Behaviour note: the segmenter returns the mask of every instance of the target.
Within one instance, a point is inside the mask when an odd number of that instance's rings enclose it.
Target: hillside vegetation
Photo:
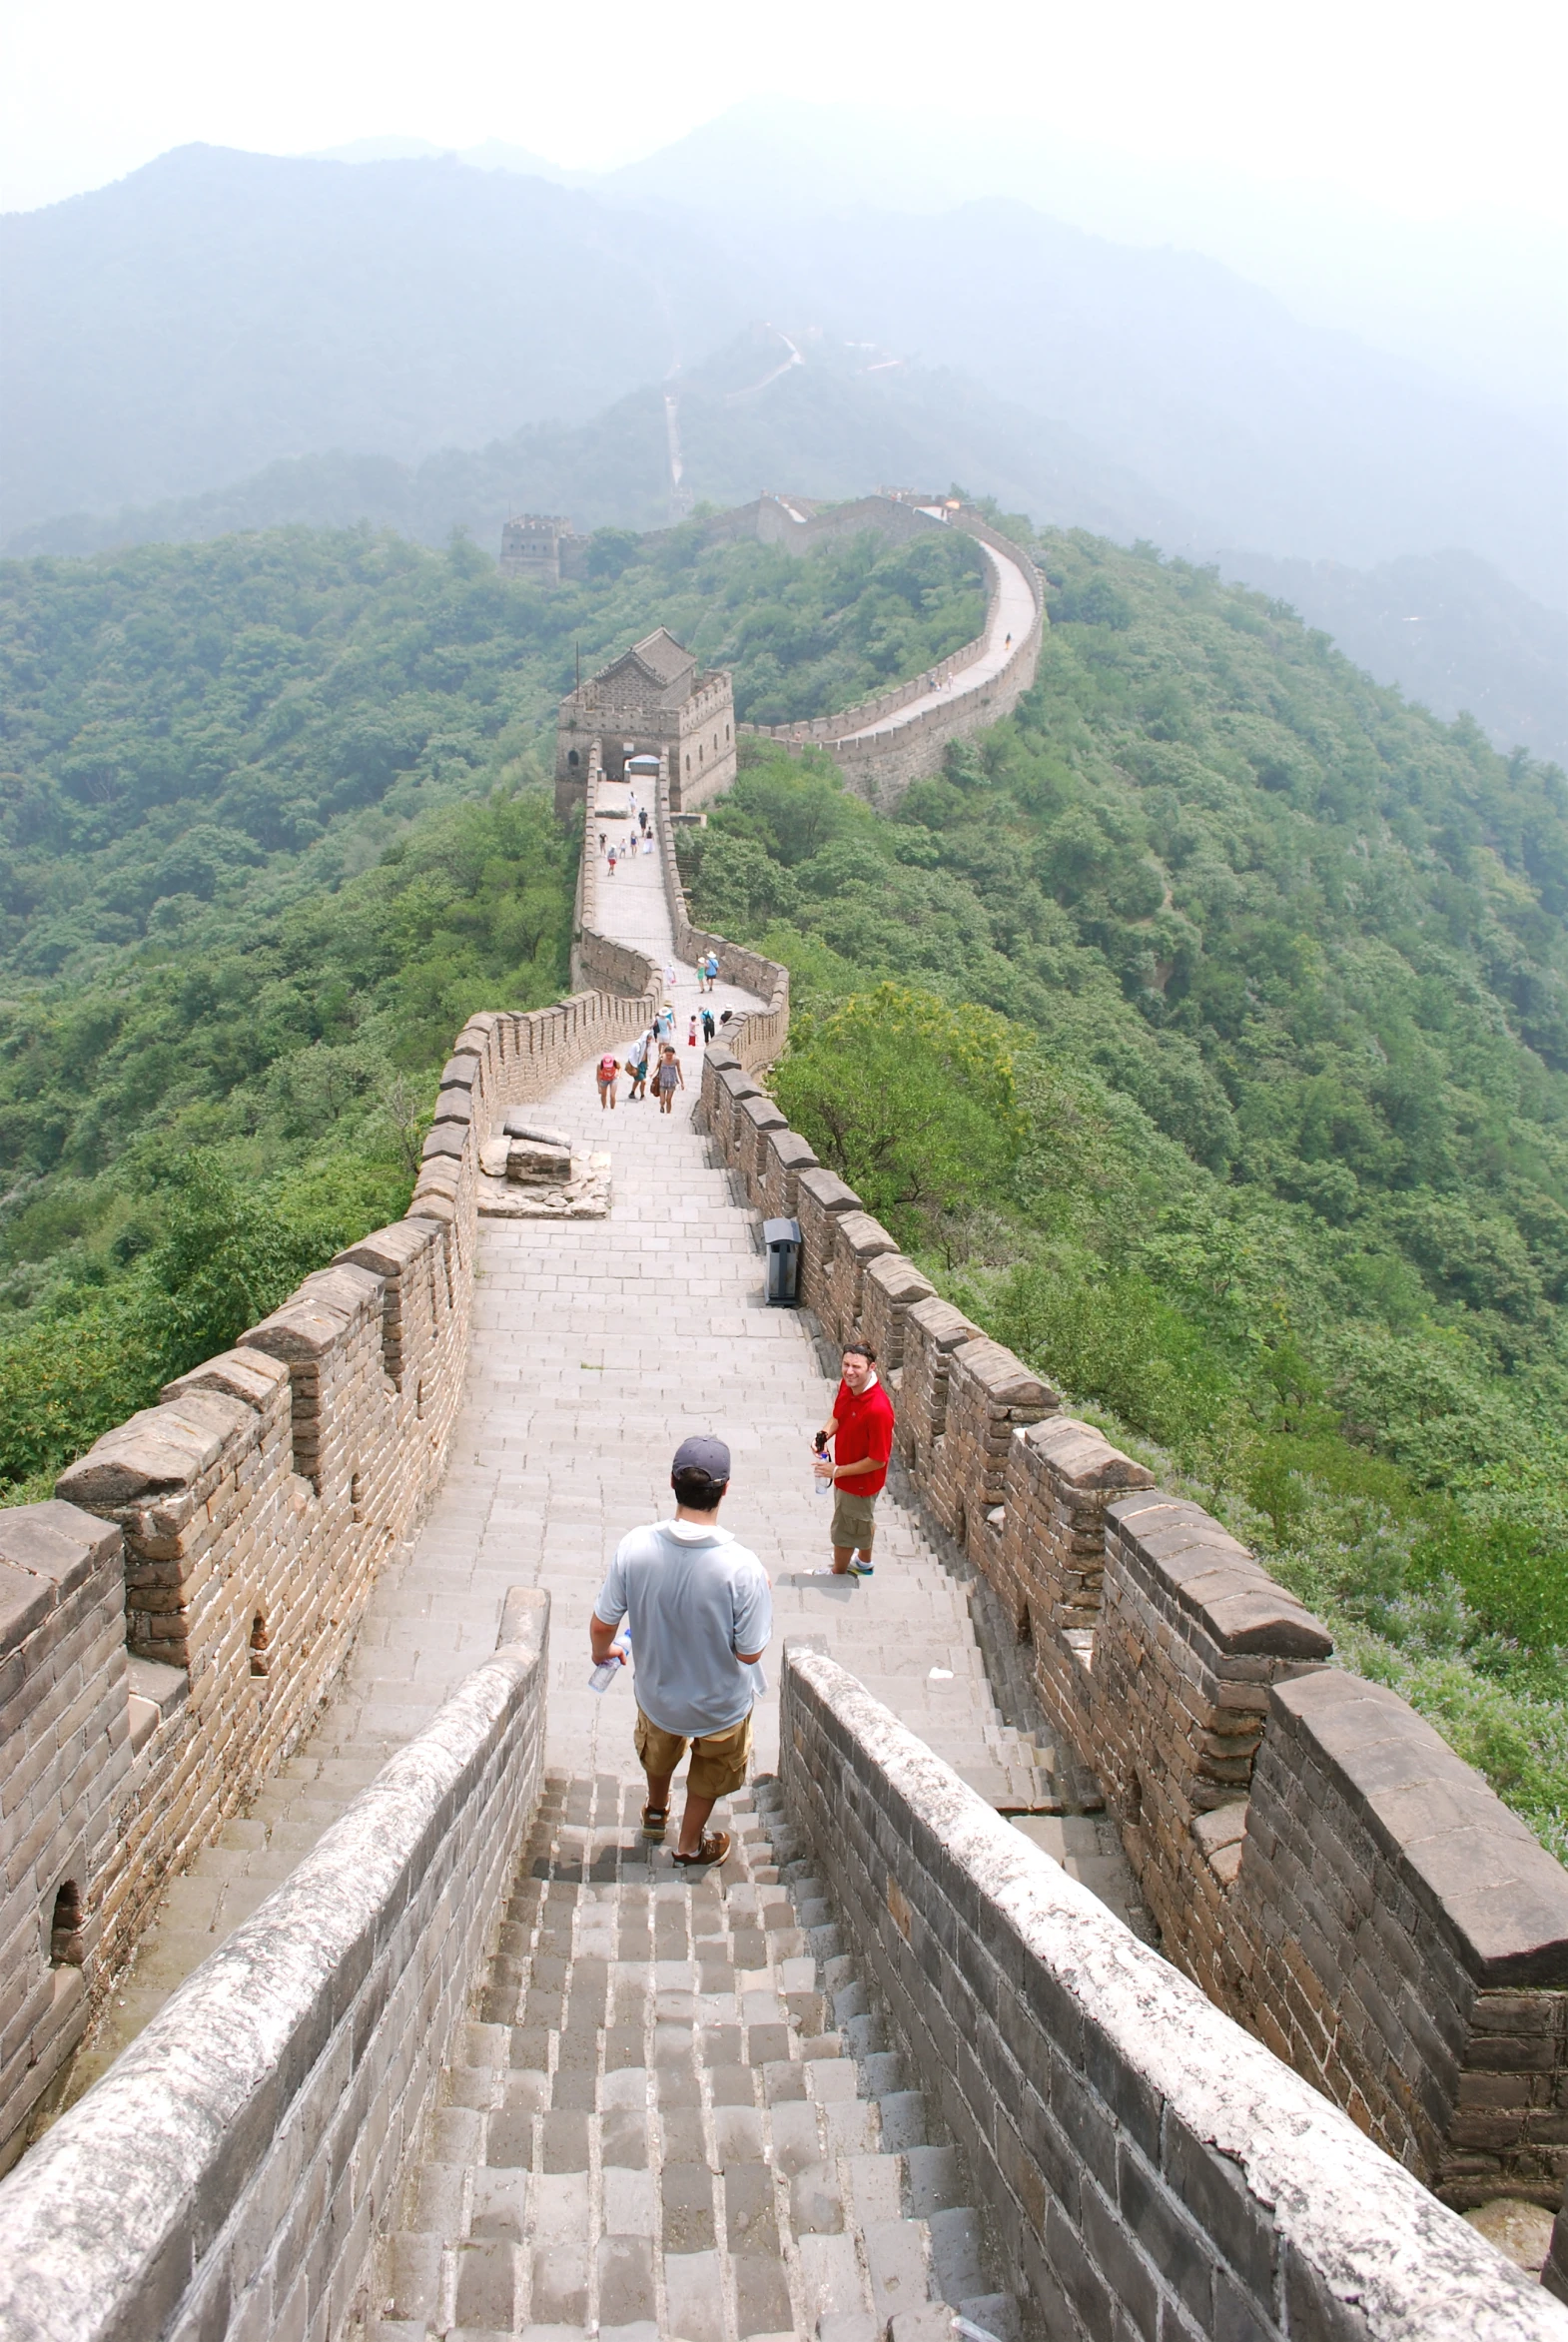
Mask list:
[[[1054,620],[1036,686],[1014,719],[960,748],[885,821],[844,793],[824,761],[754,760],[704,833],[683,840],[699,919],[789,962],[802,1010],[776,1084],[784,1108],[957,1299],[1135,1448],[1220,1510],[1333,1625],[1349,1662],[1398,1684],[1568,1855],[1568,788],[1558,770],[1496,755],[1467,723],[1446,728],[1372,685],[1282,608],[1191,568],[1075,534],[1042,538]]]
[[[49,977],[150,936],[189,943],[226,936],[236,908],[337,881],[372,860],[402,823],[435,806],[541,770],[527,755],[537,739],[552,770],[554,701],[571,685],[578,652],[585,673],[661,622],[710,662],[733,667],[739,716],[774,722],[846,704],[945,655],[978,632],[985,608],[980,556],[969,538],[937,535],[894,549],[871,535],[798,558],[760,545],[710,543],[700,521],[649,539],[603,530],[590,543],[588,580],[553,592],[500,579],[491,560],[460,540],[439,556],[388,534],[291,530],[191,547],[149,547],[97,560],[0,564],[1,778],[0,970]]]
[[[552,766],[554,698],[571,680],[578,642],[586,668],[662,621],[735,668],[741,708],[786,714],[854,698],[955,648],[978,629],[983,604],[974,545],[945,537],[895,551],[870,538],[800,560],[753,545],[711,546],[698,524],[650,541],[609,533],[594,541],[589,582],[552,594],[506,582],[465,542],[438,556],[392,538],[294,532],[83,563],[43,561],[0,569],[0,671],[4,684],[0,910],[0,1483],[14,1495],[45,1489],[52,1469],[285,1296],[303,1271],[404,1208],[434,1075],[463,1019],[481,1007],[540,1005],[564,991],[577,840],[556,829],[542,781]]]

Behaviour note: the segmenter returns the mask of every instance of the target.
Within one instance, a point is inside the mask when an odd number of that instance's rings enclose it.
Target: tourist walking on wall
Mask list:
[[[607,843],[607,833],[601,829],[598,834],[598,849],[601,856],[605,854]]]
[[[611,1054],[606,1054],[597,1062],[596,1079],[602,1111],[606,1109],[614,1110],[616,1103],[616,1091],[619,1068],[617,1059]]]
[[[672,1043],[666,1041],[661,1045],[660,1060],[655,1076],[655,1087],[658,1094],[661,1114],[667,1115],[672,1112],[674,1094],[677,1088],[684,1090],[684,1079]]]
[[[615,874],[617,858],[616,851],[613,847],[609,849],[607,859],[608,874],[611,879]]]
[[[681,1442],[672,1461],[671,1485],[676,1501],[675,1519],[636,1529],[620,1542],[589,1621],[594,1665],[609,1661],[620,1622],[628,1618],[635,1667],[636,1721],[633,1745],[648,1782],[641,1828],[646,1839],[661,1843],[667,1827],[673,1777],[690,1747],[685,1805],[673,1860],[681,1868],[700,1869],[722,1865],[731,1850],[730,1834],[705,1831],[715,1803],[743,1787],[751,1748],[753,1704],[764,1688],[758,1664],[772,1634],[769,1581],[758,1559],[717,1522],[732,1470],[729,1450],[723,1441],[700,1435]]]
[[[698,1019],[695,1012],[690,1016],[687,1043],[688,1048],[695,1048],[697,1044]]]
[[[713,1041],[715,1033],[715,1022],[711,1010],[704,1008],[701,1014],[701,1021],[704,1041],[709,1044]]]
[[[632,1081],[627,1102],[638,1102],[645,1098],[650,1041],[648,1036],[644,1035],[633,1045],[633,1049],[625,1064],[625,1070]]]
[[[873,1575],[874,1500],[885,1484],[893,1444],[894,1409],[875,1369],[876,1351],[858,1334],[845,1343],[842,1354],[842,1376],[829,1418],[816,1437],[815,1474],[833,1487],[834,1503],[830,1533],[833,1574]],[[832,1459],[825,1451],[832,1442]]]

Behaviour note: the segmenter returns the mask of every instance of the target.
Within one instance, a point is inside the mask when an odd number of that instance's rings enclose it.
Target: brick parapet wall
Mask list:
[[[748,1201],[756,1208],[762,1203],[768,1165],[767,1143],[772,1136],[787,1129],[785,1118],[771,1099],[760,1091],[736,1100],[732,1127],[734,1136],[733,1155],[735,1166],[744,1180]]]
[[[1420,2176],[1459,2203],[1501,2191],[1556,2204],[1568,2157],[1568,1877],[1484,1784],[1394,1694],[1377,1693],[1422,1750],[1427,1771],[1377,1811],[1377,1829],[1351,1820],[1375,1795],[1385,1752],[1371,1746],[1363,1780],[1332,1750],[1302,1756],[1325,1685],[1369,1689],[1332,1668],[1330,1637],[1202,1507],[1173,1498],[1094,1429],[1061,1414],[1058,1393],[939,1296],[881,1232],[868,1260],[860,1197],[820,1165],[795,1174],[803,1247],[801,1299],[835,1342],[851,1292],[886,1363],[897,1409],[896,1448],[937,1524],[962,1544],[1033,1648],[1033,1677],[1049,1721],[1103,1787],[1168,1952],[1205,1991],[1325,2088]],[[1448,2009],[1449,2056],[1409,2070],[1409,2103],[1401,2106],[1370,2036],[1347,2021],[1327,2054],[1320,2016],[1364,1952],[1369,1976],[1377,1955],[1363,1916],[1374,1907],[1410,1914],[1404,1959],[1410,2008]],[[1489,1938],[1529,1972],[1493,1987],[1465,1897],[1476,1875],[1487,1878]],[[719,1062],[705,1072],[716,1149],[733,1163],[738,1142],[725,1102],[737,1069]],[[1452,1977],[1460,1970],[1479,1980],[1467,2004]],[[1337,1882],[1319,1912],[1311,1880]]]
[[[1047,619],[1043,579],[1030,555],[969,507],[954,513],[945,524],[893,498],[867,498],[857,508],[856,528],[877,527],[898,537],[954,525],[1017,564],[1030,584],[1035,617],[998,674],[955,695],[951,700],[901,722],[896,718],[931,689],[931,675],[943,686],[977,661],[985,649],[999,592],[998,572],[991,568],[986,627],[982,634],[924,674],[835,715],[783,726],[738,726],[739,733],[769,740],[793,753],[819,745],[834,755],[851,787],[884,810],[895,805],[914,781],[938,773],[948,742],[967,736],[1009,714],[1035,679]],[[798,525],[802,549],[820,533],[824,515]]]
[[[958,1543],[995,1583],[1000,1559],[1009,1456],[1016,1431],[1060,1410],[1060,1395],[1003,1346],[983,1336],[960,1344],[950,1352],[945,1427],[934,1447],[927,1479],[933,1510]]]
[[[827,1263],[826,1294],[819,1311],[825,1325],[831,1325],[840,1342],[866,1331],[861,1319],[866,1273],[877,1260],[897,1254],[896,1241],[880,1223],[863,1210],[851,1209],[834,1214],[832,1251]]]
[[[935,1297],[935,1286],[914,1264],[892,1247],[865,1262],[859,1305],[860,1328],[876,1350],[880,1375],[896,1393],[901,1393],[908,1316],[917,1303]]]
[[[1337,2099],[1352,2104],[1371,2135],[1462,2207],[1510,2193],[1555,2202],[1568,2175],[1568,1878],[1521,1821],[1501,1808],[1484,1782],[1390,1689],[1327,1669],[1275,1684],[1253,1781],[1231,1910],[1252,1951],[1253,2021],[1261,2037]]]
[[[1265,1730],[1271,1685],[1331,1657],[1331,1637],[1201,1508],[1152,1488],[1119,1498],[1107,1508],[1104,1605],[1094,1644],[1094,1719],[1100,1776],[1141,1889],[1162,1930],[1165,1949],[1223,2005],[1245,2010],[1250,1951],[1227,1901],[1245,1822],[1254,1759]]]
[[[905,1319],[903,1362],[898,1394],[896,1438],[899,1453],[931,1503],[930,1490],[938,1447],[946,1428],[948,1389],[954,1354],[963,1344],[981,1338],[980,1330],[950,1303],[935,1295],[912,1304]]]
[[[1153,1474],[1124,1456],[1094,1428],[1059,1413],[1016,1432],[1009,1449],[1004,1490],[1005,1526],[990,1574],[1019,1643],[1032,1651],[1035,1688],[1051,1725],[1080,1753],[1095,1747],[1093,1652],[1102,1609],[1107,1505],[1130,1490],[1153,1487]]]
[[[88,1980],[99,1964],[105,1927],[104,1905],[88,1891],[109,1869],[124,1791],[133,1771],[124,1626],[123,1547],[119,1530],[59,1500],[0,1512],[0,1701],[5,1719],[7,1762],[0,1789],[0,2143],[20,2134],[33,2108],[79,2040],[89,2013]],[[70,1936],[54,1937],[57,1911],[77,1918]]]
[[[802,1171],[819,1168],[818,1159],[808,1143],[785,1127],[768,1130],[761,1148],[761,1207],[764,1217],[796,1218],[798,1214],[798,1180]]]
[[[349,1653],[381,1566],[412,1533],[439,1480],[463,1387],[475,1258],[478,1152],[510,1108],[540,1101],[577,1064],[645,1023],[662,980],[645,957],[585,930],[578,947],[605,987],[533,1012],[491,1012],[469,1019],[441,1072],[435,1111],[406,1217],[349,1247],[229,1351],[168,1386],[160,1403],[110,1430],[58,1478],[58,1497],[115,1529],[117,1630],[105,1639],[91,1693],[128,1728],[136,1697],[126,1666],[152,1671],[135,1762],[98,1753],[114,1825],[106,1835],[76,1817],[98,1812],[98,1785],[85,1785],[61,1827],[73,1846],[86,1833],[84,1964],[54,1985],[64,2016],[42,2013],[33,1977],[22,2039],[12,2041],[0,2018],[0,2158],[19,2149],[32,2103],[114,1985],[161,1892],[307,1734]],[[34,1763],[21,1709],[8,1703],[0,1720],[0,1826],[6,1830]],[[33,1506],[3,1516],[13,1539],[51,1510]]]
[[[965,2159],[1030,2329],[1075,2342],[1114,2336],[1250,2336],[1261,2342],[1556,2342],[1568,2333],[1565,2312],[1329,2104],[1121,1925],[1096,1898],[999,1816],[847,1672],[823,1655],[792,1646],[786,1651],[780,1743],[783,1793],[853,1942]]]
[[[291,1877],[194,1971],[87,2096],[65,2113],[0,2189],[0,2331],[39,2342],[189,2342],[212,2336],[339,2335],[378,2310],[367,2296],[374,2239],[393,2207],[475,1974],[481,1969],[537,1799],[543,1758],[548,1596],[519,1588],[507,1600],[498,1647],[329,1829]]]
[[[821,1166],[800,1171],[796,1181],[797,1216],[802,1239],[800,1298],[813,1310],[829,1340],[839,1341],[851,1328],[840,1324],[833,1310],[832,1264],[837,1242],[836,1220],[846,1212],[859,1209],[859,1198],[838,1175]]]
[[[763,1007],[733,1015],[725,1029],[724,1043],[740,1066],[749,1069],[770,1065],[782,1052],[787,1039],[789,1019],[789,973],[784,967],[691,924],[676,855],[667,754],[661,757],[657,791],[657,843],[676,959],[691,964],[711,952],[717,956],[722,981],[758,996]]]

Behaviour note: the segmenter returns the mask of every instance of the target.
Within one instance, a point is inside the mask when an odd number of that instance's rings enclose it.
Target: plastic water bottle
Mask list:
[[[590,1689],[596,1694],[602,1695],[622,1672],[622,1667],[629,1658],[631,1643],[630,1633],[626,1631],[612,1643],[610,1655],[593,1667],[588,1679]]]
[[[832,1479],[819,1476],[814,1472],[813,1477],[816,1495],[825,1497],[831,1493],[833,1486]],[[814,1443],[814,1457],[824,1457],[826,1453],[826,1444],[822,1442]]]

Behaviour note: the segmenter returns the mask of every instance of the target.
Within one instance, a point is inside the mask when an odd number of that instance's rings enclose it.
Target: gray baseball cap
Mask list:
[[[672,1465],[672,1475],[687,1470],[702,1471],[713,1484],[728,1484],[731,1471],[730,1451],[723,1441],[707,1435],[695,1435],[684,1440],[677,1449]]]

